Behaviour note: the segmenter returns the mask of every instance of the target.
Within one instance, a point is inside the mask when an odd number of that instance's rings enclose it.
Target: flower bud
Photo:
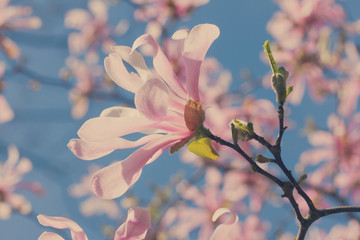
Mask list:
[[[201,106],[201,102],[196,101],[192,100],[190,100],[186,102],[184,114],[185,123],[187,127],[190,131],[194,131],[198,129],[203,123],[205,119],[205,113]]]
[[[288,77],[289,73],[282,67],[281,66],[278,70],[278,72],[272,75],[272,80],[271,85],[273,89],[276,94],[276,101],[279,102],[285,102],[287,94],[286,81]]]
[[[245,141],[249,140],[253,138],[254,131],[253,130],[253,125],[251,122],[247,123],[236,119],[235,118],[231,124],[232,131],[232,135],[234,143],[236,143],[239,138],[241,141]]]

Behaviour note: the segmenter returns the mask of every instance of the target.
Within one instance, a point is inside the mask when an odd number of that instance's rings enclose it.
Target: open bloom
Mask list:
[[[129,209],[127,218],[125,222],[119,227],[115,233],[114,240],[118,240],[135,239],[140,240],[145,238],[147,231],[151,226],[150,214],[147,210],[137,207]],[[71,220],[63,217],[53,217],[42,215],[38,215],[38,220],[41,225],[53,227],[59,229],[69,229],[73,240],[88,240],[87,236],[83,230],[78,224]],[[39,238],[39,240],[63,240],[63,238],[57,234],[49,232],[43,232]]]
[[[72,139],[68,145],[74,154],[82,159],[89,160],[98,158],[108,154],[116,149],[131,148],[144,145],[124,160],[113,164],[95,173],[91,182],[92,189],[97,196],[107,199],[112,199],[120,196],[139,179],[143,167],[153,161],[168,148],[173,152],[184,146],[204,120],[204,111],[202,110],[198,88],[199,73],[201,64],[209,47],[219,35],[219,30],[215,25],[203,24],[194,27],[191,31],[185,30],[179,30],[173,35],[173,39],[185,39],[182,53],[186,74],[186,81],[182,85],[164,53],[152,36],[146,34],[139,37],[134,43],[132,48],[122,46],[114,47],[112,52],[105,60],[105,69],[114,82],[123,88],[135,94],[135,108],[119,107],[114,107],[104,110],[98,118],[94,118],[85,122],[78,132],[80,139]],[[153,64],[155,72],[149,70],[143,58],[135,49],[146,42],[154,48],[153,55]],[[136,141],[130,141],[121,137],[137,132],[146,134]],[[125,67],[123,61],[128,63],[138,72],[130,74]]]

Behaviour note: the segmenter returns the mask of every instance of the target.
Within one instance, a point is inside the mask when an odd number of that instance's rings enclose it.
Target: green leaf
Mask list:
[[[289,86],[291,87],[288,87],[286,93],[286,98],[293,90],[293,86]]]
[[[211,139],[209,138],[201,138],[199,139],[198,139],[189,143],[188,146],[189,151],[201,157],[208,158],[214,160],[216,160],[219,156],[217,152],[212,148],[211,143]]]
[[[266,40],[263,46],[264,50],[265,53],[267,57],[270,64],[270,66],[272,70],[273,74],[274,74],[278,73],[278,69],[275,61],[271,51],[270,46],[269,40]]]

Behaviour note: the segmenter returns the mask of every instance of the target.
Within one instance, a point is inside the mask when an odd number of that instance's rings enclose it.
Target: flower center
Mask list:
[[[185,106],[184,115],[185,122],[187,127],[190,131],[194,131],[198,129],[203,123],[205,119],[205,113],[201,106],[201,102],[196,101],[192,100],[188,100]]]

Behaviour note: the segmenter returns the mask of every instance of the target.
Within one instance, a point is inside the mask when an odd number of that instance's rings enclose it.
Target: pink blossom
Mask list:
[[[215,167],[210,167],[206,169],[205,181],[205,185],[200,189],[195,186],[184,182],[179,185],[177,189],[180,193],[182,197],[191,206],[187,206],[180,204],[172,208],[167,214],[164,219],[165,223],[164,224],[169,226],[169,236],[178,239],[182,239],[189,235],[192,232],[199,229],[197,239],[209,239],[217,224],[224,223],[224,219],[220,219],[215,222],[211,220],[212,216],[216,213],[217,209],[226,207],[228,209],[234,212],[248,213],[248,208],[245,203],[247,201],[246,197],[254,191],[262,191],[260,190],[252,190],[260,187],[265,188],[267,186],[255,185],[249,184],[238,180],[237,178],[241,171],[230,171],[223,176]],[[260,203],[254,196],[249,199],[250,205],[256,205]],[[261,199],[260,204],[255,211],[259,211],[263,202]],[[167,215],[172,215],[172,218],[168,217]]]
[[[150,214],[147,210],[137,207],[129,209],[127,218],[125,222],[119,227],[115,233],[114,240],[140,240],[145,238],[147,231],[151,226],[150,220]],[[42,215],[38,215],[38,220],[40,224],[44,226],[48,226],[59,229],[69,229],[73,240],[88,240],[87,236],[83,230],[78,224],[71,220],[63,217],[53,217]],[[39,238],[39,240],[62,240],[64,239],[57,234],[49,232],[43,232]]]
[[[84,176],[79,184],[74,184],[69,187],[69,192],[71,196],[78,198],[88,196],[88,198],[82,202],[80,208],[80,212],[85,216],[104,214],[111,218],[117,218],[119,215],[119,209],[117,203],[113,200],[105,200],[97,198],[92,192],[89,184],[91,177],[94,173],[100,169],[100,167],[96,165],[92,165],[88,175]]]
[[[176,150],[197,130],[192,127],[200,126],[203,122],[196,122],[195,114],[203,115],[198,88],[199,73],[201,64],[209,47],[219,34],[219,30],[215,25],[203,24],[194,27],[191,31],[181,30],[174,34],[175,39],[184,39],[183,58],[186,71],[186,79],[184,87],[179,81],[163,51],[152,37],[146,34],[138,38],[134,43],[132,49],[124,46],[114,47],[113,51],[105,61],[105,69],[114,82],[123,88],[135,94],[135,104],[136,108],[114,107],[104,110],[100,117],[91,119],[84,123],[78,132],[80,139],[72,139],[68,145],[74,154],[82,159],[90,160],[106,155],[117,149],[138,147],[144,145],[123,161],[117,162],[99,171],[93,176],[91,184],[95,194],[103,198],[108,199],[119,197],[139,179],[143,167],[153,161],[167,149],[171,147]],[[154,49],[153,64],[156,72],[149,71],[143,58],[135,49],[146,43],[150,44]],[[120,137],[137,132],[147,133],[137,141],[130,141]],[[122,61],[128,62],[138,72],[129,74]]]
[[[350,195],[350,189],[352,189],[352,193],[353,199],[360,200],[355,193],[356,193],[358,188],[359,176],[356,169],[359,169],[360,157],[359,147],[360,137],[360,114],[355,114],[347,123],[342,119],[335,115],[329,115],[328,122],[329,131],[317,130],[309,135],[309,141],[315,148],[304,152],[300,157],[300,162],[297,167],[301,172],[307,166],[323,164],[317,170],[309,174],[309,179],[315,186],[320,184],[326,187],[329,185],[341,189],[340,193],[344,196]]]
[[[87,51],[86,58],[91,62],[96,62],[98,58],[97,49],[100,46],[105,53],[109,52],[111,46],[115,45],[114,41],[110,37],[113,35],[122,35],[127,29],[127,23],[121,20],[116,28],[111,27],[107,24],[108,18],[108,7],[103,0],[90,0],[88,3],[89,12],[83,9],[73,9],[68,12],[65,17],[65,25],[66,27],[75,29],[81,31],[72,33],[69,35],[68,42],[70,52],[77,55]]]
[[[20,55],[20,50],[15,42],[6,36],[6,31],[11,31],[19,29],[37,29],[41,27],[41,22],[40,18],[33,16],[29,16],[32,14],[32,10],[30,7],[16,6],[8,6],[10,0],[2,0],[0,3],[0,46],[9,58],[18,58]]]
[[[31,211],[31,205],[29,201],[22,195],[15,193],[16,190],[21,189],[27,189],[37,194],[42,194],[42,189],[37,183],[29,182],[22,182],[21,180],[23,175],[27,173],[32,170],[32,165],[29,159],[25,158],[19,158],[19,152],[15,146],[10,146],[8,149],[8,159],[2,165],[0,162],[0,219],[9,219],[13,210],[20,212],[22,214],[29,214]]]
[[[199,189],[197,187],[184,182],[179,185],[177,189],[180,193],[183,199],[191,202],[194,207],[180,205],[175,207],[176,213],[176,217],[171,225],[172,225],[169,229],[169,233],[171,237],[175,237],[177,239],[182,239],[189,235],[193,231],[199,228],[198,239],[210,239],[211,234],[215,228],[215,224],[211,221],[211,217],[217,209],[225,206],[236,211],[243,211],[246,209],[245,205],[241,200],[248,194],[240,187],[234,191],[233,191],[227,187],[229,178],[223,178],[222,174],[215,168],[207,168],[205,178],[205,186]],[[224,183],[224,188],[219,187]]]

